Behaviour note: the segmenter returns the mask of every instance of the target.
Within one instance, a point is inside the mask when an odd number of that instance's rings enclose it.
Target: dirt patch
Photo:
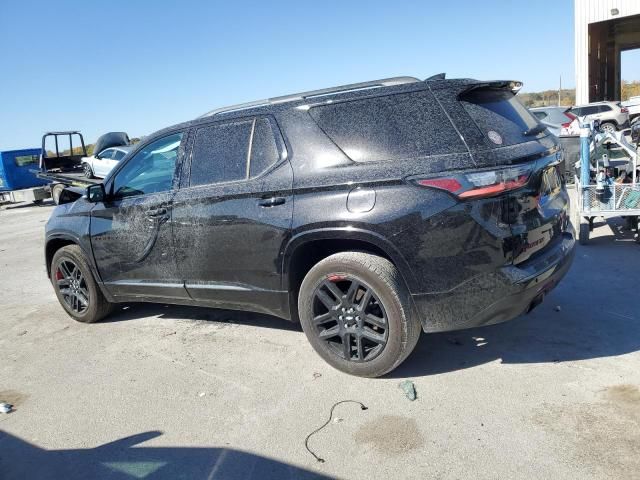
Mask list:
[[[590,466],[599,478],[636,478],[640,469],[640,388],[634,385],[622,384],[608,387],[600,393],[601,401],[589,404],[565,405],[561,406],[545,405],[532,420],[549,432],[559,437],[563,449],[567,449],[567,457]]]
[[[358,431],[354,434],[354,438],[357,443],[362,445],[367,444],[371,444],[375,450],[379,453],[390,456],[399,455],[419,448],[424,445],[424,440],[415,420],[411,418],[392,415],[385,415],[369,421],[360,427]]]
[[[619,403],[640,408],[640,387],[629,384],[623,384],[610,387],[606,390],[608,400],[614,403]]]
[[[4,402],[12,405],[14,410],[17,410],[21,405],[28,397],[28,395],[22,393],[14,390],[2,390],[0,393],[0,402]]]

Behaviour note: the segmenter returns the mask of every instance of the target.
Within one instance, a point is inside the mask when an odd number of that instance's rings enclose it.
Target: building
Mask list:
[[[578,105],[601,100],[620,100],[621,90],[621,51],[640,48],[640,0],[575,0],[575,55],[576,101]]]

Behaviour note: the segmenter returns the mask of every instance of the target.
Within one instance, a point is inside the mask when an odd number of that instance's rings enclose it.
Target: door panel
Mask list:
[[[97,204],[92,213],[90,232],[94,256],[100,274],[106,286],[113,295],[129,295],[168,298],[188,298],[177,270],[173,250],[171,227],[171,207],[172,191],[156,194],[140,196]]]
[[[281,315],[286,308],[286,295],[281,289],[281,257],[283,246],[289,237],[293,210],[292,184],[293,176],[290,164],[286,160],[265,176],[233,183],[185,188],[176,193],[173,208],[173,220],[177,262],[189,294],[199,302],[226,308],[242,308]]]
[[[128,159],[106,186],[107,200],[97,203],[91,213],[90,233],[95,261],[101,277],[105,285],[113,295],[142,298],[189,299],[188,295],[178,272],[174,254],[171,215],[172,202],[178,180],[176,173],[183,155],[183,133],[177,132],[143,145],[132,158]]]

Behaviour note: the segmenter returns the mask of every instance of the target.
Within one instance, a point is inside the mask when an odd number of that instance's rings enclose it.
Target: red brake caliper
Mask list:
[[[55,275],[56,280],[61,280],[65,277],[64,276],[60,270],[61,269],[57,269]]]

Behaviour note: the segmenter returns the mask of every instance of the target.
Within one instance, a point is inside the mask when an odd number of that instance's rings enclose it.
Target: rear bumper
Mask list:
[[[562,239],[555,246],[534,259],[515,266],[502,267],[492,274],[479,276],[463,284],[448,292],[412,295],[418,314],[422,320],[423,330],[427,332],[449,331],[494,324],[510,320],[528,311],[541,302],[545,294],[552,290],[569,270],[573,260],[575,248],[575,237],[573,231],[565,233]]]

